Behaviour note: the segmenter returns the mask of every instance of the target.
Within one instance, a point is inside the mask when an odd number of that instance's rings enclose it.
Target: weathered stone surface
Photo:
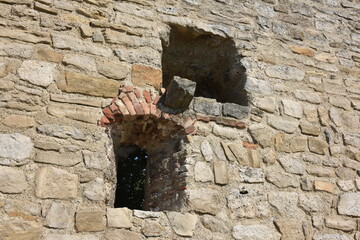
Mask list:
[[[100,117],[101,115],[101,110],[99,109],[87,107],[76,106],[64,104],[50,104],[47,109],[47,112],[51,115],[58,117],[64,117],[76,120],[83,122],[95,124]]]
[[[299,102],[287,99],[283,99],[282,102],[284,110],[284,113],[289,116],[291,116],[297,118],[301,118],[303,114],[303,112],[301,104]]]
[[[92,169],[97,169],[101,170],[105,168],[106,166],[106,159],[105,154],[98,152],[92,152],[88,150],[82,150],[84,162],[86,167]]]
[[[279,116],[271,116],[270,118],[269,116],[268,123],[269,125],[276,129],[281,130],[287,133],[294,133],[298,127],[299,124],[298,121],[297,121],[293,119],[286,119]]]
[[[231,128],[227,127],[224,127],[217,124],[215,124],[213,128],[213,131],[214,135],[221,137],[224,137],[230,139],[237,139],[241,136],[240,135],[236,130],[236,129]]]
[[[175,232],[177,234],[181,236],[188,237],[192,237],[193,235],[198,218],[196,215],[188,213],[187,213],[168,212],[167,215],[172,228]]]
[[[84,196],[90,200],[97,201],[103,201],[105,198],[104,182],[103,179],[99,178],[97,178],[92,181],[88,183],[84,186]]]
[[[299,181],[293,176],[292,175],[275,172],[271,172],[266,174],[266,180],[278,187],[280,188],[293,187],[299,187]]]
[[[201,144],[200,148],[201,152],[204,157],[206,161],[212,161],[214,157],[214,153],[209,142],[206,140],[204,140]]]
[[[26,136],[19,133],[15,133],[11,134],[0,134],[0,163],[4,165],[22,165],[27,163],[26,158],[30,157],[31,153],[33,149],[33,144],[30,138]]]
[[[52,101],[64,103],[69,103],[82,105],[96,107],[101,107],[102,105],[102,101],[100,98],[87,96],[80,96],[65,94],[67,95],[55,94],[51,94],[50,97]]]
[[[344,215],[359,217],[360,215],[360,193],[356,192],[352,192],[350,193],[345,193],[341,195],[340,194],[340,199],[338,203],[338,210],[339,214]]]
[[[98,72],[102,75],[106,77],[118,80],[122,80],[126,78],[130,71],[130,69],[124,64],[119,62],[111,61],[108,61],[104,62],[98,62],[97,64]]]
[[[30,128],[34,126],[35,124],[34,118],[28,116],[22,115],[13,114],[8,116],[4,119],[3,119],[2,123],[7,126],[17,128]]]
[[[13,214],[17,214],[25,220],[35,220],[35,217],[32,216],[39,216],[40,214],[40,205],[36,203],[28,201],[10,199],[5,201],[4,207],[4,211],[9,215]]]
[[[330,96],[329,98],[329,102],[333,105],[337,107],[341,108],[345,110],[352,110],[351,104],[350,100],[346,99],[345,97],[339,96]]]
[[[157,237],[162,236],[165,231],[165,229],[162,225],[157,222],[153,221],[146,221],[144,225],[141,229],[142,233],[147,237]]]
[[[104,219],[103,212],[94,210],[81,210],[76,213],[75,221],[76,225],[76,229],[80,232],[94,232],[103,231],[105,228],[105,223]]]
[[[330,209],[330,204],[325,202],[320,196],[313,194],[309,194],[307,195],[300,195],[299,198],[299,206],[305,211],[309,213],[313,213],[318,212],[329,211],[326,209]]]
[[[220,116],[221,112],[221,107],[222,107],[221,103],[216,102],[216,100],[215,99],[211,99],[200,97],[196,97],[194,100],[194,111],[197,112],[202,113],[207,115],[211,115]]]
[[[337,184],[341,190],[346,192],[349,191],[354,190],[355,188],[355,182],[352,180],[341,180],[337,182]]]
[[[65,139],[70,137],[77,140],[84,140],[86,139],[85,134],[75,127],[71,126],[62,126],[54,124],[44,124],[37,127],[37,131],[40,133],[51,136]]]
[[[65,234],[49,233],[51,234],[47,234],[44,236],[44,240],[99,240],[101,239],[96,236],[88,234],[84,235],[85,234]]]
[[[159,69],[154,68],[147,66],[135,64],[133,64],[132,67],[131,77],[134,84],[134,85],[141,86],[149,85],[158,89],[161,87],[162,81],[162,71]]]
[[[174,76],[167,87],[166,93],[165,104],[167,106],[173,109],[177,109],[182,110],[187,109],[194,96],[196,87],[196,82],[194,82],[185,78],[177,77],[179,76]]]
[[[66,166],[73,166],[81,162],[82,158],[80,154],[72,153],[60,153],[52,151],[42,151],[37,153],[35,160],[35,162],[53,164],[53,165]]]
[[[239,172],[240,180],[241,182],[250,183],[261,183],[265,181],[265,175],[262,169],[260,168],[255,168],[243,166],[244,167],[240,167]]]
[[[237,225],[233,227],[232,235],[235,239],[240,240],[246,240],[250,239],[255,240],[279,240],[281,236],[281,234],[276,231],[275,228],[271,228],[267,226],[263,225],[246,225],[248,226],[242,225]]]
[[[49,86],[54,80],[54,70],[57,64],[53,63],[45,62],[30,60],[25,60],[22,64],[20,68],[18,69],[18,73],[21,79],[28,81],[33,84],[40,86],[45,87]]]
[[[314,181],[314,186],[315,190],[319,191],[323,191],[331,193],[334,193],[335,189],[335,185],[333,183],[320,181]]]
[[[314,136],[319,136],[320,134],[320,127],[312,125],[312,124],[305,123],[301,123],[300,125],[301,133]]]
[[[113,228],[131,228],[133,225],[130,218],[131,214],[131,210],[130,210],[126,208],[107,208],[107,226]]]
[[[289,148],[291,152],[303,152],[307,151],[308,147],[307,137],[303,136],[299,136],[291,139],[289,143]]]
[[[65,73],[66,82],[59,82],[58,87],[62,90],[66,92],[75,93],[81,93],[87,95],[105,97],[115,97],[118,92],[119,82],[117,81],[104,78],[98,78],[83,74],[70,72]]]
[[[158,218],[164,213],[159,212],[155,212],[139,210],[134,209],[133,211],[133,215],[138,218],[146,219],[147,218]]]
[[[332,178],[337,176],[336,175],[334,169],[330,168],[320,167],[317,166],[307,167],[307,172],[311,175],[313,175],[319,177],[328,177]]]
[[[220,209],[221,206],[219,205],[220,201],[219,196],[219,192],[213,189],[199,188],[198,189],[189,191],[189,204],[191,208],[195,211],[202,213],[207,213],[215,215]]]
[[[220,185],[224,185],[228,184],[229,180],[228,167],[226,162],[224,161],[214,161],[214,169],[215,183]]]
[[[301,90],[297,90],[296,92],[295,90],[295,97],[299,100],[306,101],[315,104],[320,104],[322,101],[321,94],[319,93],[308,91]]]
[[[3,240],[37,240],[41,239],[41,238],[43,234],[42,226],[40,224],[33,221],[18,221],[14,220],[12,221],[7,221],[1,224],[0,225],[0,236],[1,236]]]
[[[270,113],[274,113],[276,110],[276,105],[275,98],[273,97],[267,97],[265,98],[257,98],[253,105],[257,106],[260,109]]]
[[[110,57],[112,54],[112,50],[108,47],[103,46],[84,41],[75,37],[68,35],[53,34],[52,37],[53,43],[55,48],[64,49],[70,49],[70,50],[83,52],[106,57]]]
[[[35,191],[35,195],[40,198],[49,198],[62,199],[75,198],[77,195],[78,179],[78,175],[71,174],[64,170],[51,167],[44,167],[36,171],[35,182],[36,186]]]
[[[265,69],[265,71],[266,75],[270,77],[277,78],[285,80],[292,80],[301,81],[304,79],[305,75],[305,73],[301,70],[297,68],[289,66],[277,65],[273,65],[275,66],[270,66]]]
[[[344,141],[346,145],[349,145],[355,147],[359,147],[360,145],[360,134],[344,134]]]
[[[278,159],[281,165],[284,169],[286,172],[295,174],[302,175],[305,173],[305,169],[306,167],[301,158],[302,157],[295,157],[283,156],[285,157],[281,157]]]
[[[14,168],[0,166],[0,192],[5,193],[20,193],[27,189],[28,185],[25,174],[22,170],[12,169]]]
[[[213,172],[211,168],[207,163],[203,162],[196,162],[194,170],[195,176],[195,181],[204,182],[210,182],[214,181],[214,177]]]
[[[62,54],[57,52],[50,49],[38,49],[36,53],[37,57],[37,59],[41,61],[45,61],[59,63],[62,61],[63,57],[63,55]]]
[[[326,227],[340,230],[348,232],[348,231],[352,231],[356,229],[357,228],[357,224],[356,221],[348,219],[346,219],[336,216],[325,217],[325,223]]]
[[[6,55],[13,57],[30,58],[32,55],[34,50],[33,46],[25,45],[26,44],[10,43],[4,43],[3,46],[0,47],[0,55],[4,55],[2,53],[3,50],[5,56]]]
[[[308,142],[309,144],[309,149],[311,152],[323,155],[326,154],[328,145],[327,142],[319,138],[309,138]]]
[[[286,218],[280,218],[282,219],[277,219],[275,220],[275,224],[279,230],[282,235],[280,240],[303,240],[304,238],[303,230],[303,226],[302,222],[296,219]]]
[[[224,116],[233,117],[238,119],[242,119],[246,117],[247,116],[249,112],[249,108],[245,106],[243,106],[233,103],[224,103],[223,105],[223,109],[222,111]]]
[[[77,68],[86,72],[90,71],[91,72],[95,72],[97,71],[97,67],[94,59],[90,57],[74,54],[66,54],[63,59],[63,62],[65,65],[69,65]]]
[[[351,238],[345,235],[337,234],[316,234],[313,239],[314,240],[351,240]]]
[[[314,51],[313,49],[299,46],[298,46],[292,46],[288,47],[290,48],[292,52],[303,55],[311,57],[312,55],[313,57],[315,53],[315,49]]]
[[[205,228],[206,228],[212,231],[213,232],[219,232],[224,233],[229,232],[229,226],[227,226],[225,222],[216,218],[213,216],[205,214],[205,215],[201,217],[201,221]]]
[[[267,125],[263,124],[259,123],[261,124],[253,124],[249,126],[249,132],[255,141],[255,142],[259,144],[263,147],[270,147],[273,142],[273,140],[272,140],[275,133],[275,132],[271,127],[270,129]]]
[[[35,32],[16,30],[0,28],[0,37],[3,37],[18,40],[27,42],[32,43],[45,43],[50,44],[51,42],[50,35],[47,33],[43,32],[39,32],[33,33]]]
[[[142,240],[146,239],[144,236],[138,233],[123,229],[112,229],[107,231],[105,235],[105,240]]]
[[[51,206],[46,215],[46,217],[44,221],[44,225],[50,227],[50,228],[65,229],[69,227],[72,221],[74,214],[74,210],[73,210],[64,204],[62,203],[52,202]]]
[[[276,209],[277,212],[284,216],[291,216],[295,214],[298,216],[301,216],[301,211],[298,207],[298,193],[292,192],[273,192],[268,195],[269,199],[269,204]]]

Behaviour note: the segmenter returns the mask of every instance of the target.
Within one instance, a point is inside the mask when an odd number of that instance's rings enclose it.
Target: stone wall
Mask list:
[[[360,2],[356,0],[255,0],[251,1],[229,0],[131,0],[121,1],[99,0],[0,0],[0,239],[90,240],[145,239],[272,239],[341,240],[360,239],[360,17]],[[160,104],[165,92],[161,67],[174,56],[189,55],[176,61],[220,57],[236,50],[228,68],[221,66],[221,75],[212,78],[211,89],[221,89],[221,98],[211,99],[201,94],[195,98],[184,113],[175,113]],[[160,204],[150,211],[113,208],[116,182],[116,149],[132,144],[146,148],[158,160],[152,169],[160,169],[152,179],[151,191],[157,193]],[[162,53],[169,46],[174,26],[178,29],[191,29],[191,37],[220,50],[212,53],[181,48],[187,45],[184,41],[165,58]],[[191,74],[179,77],[201,76],[201,82],[220,73],[206,68],[205,63],[217,64],[210,60],[178,64],[182,68],[191,68]],[[234,85],[225,85],[225,80],[237,78],[243,82],[236,86],[242,96],[232,103],[221,102]],[[165,70],[183,74],[185,70],[171,65]],[[216,80],[223,78],[220,88],[216,88]]]

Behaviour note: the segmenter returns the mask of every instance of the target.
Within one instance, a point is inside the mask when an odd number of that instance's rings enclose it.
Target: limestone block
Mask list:
[[[6,200],[4,206],[4,211],[9,215],[11,215],[11,213],[21,213],[21,215],[26,215],[26,217],[31,216],[39,216],[40,214],[40,208],[39,204],[28,201],[18,200],[12,199],[8,199],[10,200]]]
[[[153,87],[159,90],[162,84],[162,71],[159,69],[154,68],[142,65],[134,64],[133,63],[131,74],[132,82],[137,86],[143,86],[148,85]]]
[[[143,235],[129,230],[121,229],[108,229],[106,232],[105,236],[105,240],[144,240],[146,239]]]
[[[238,119],[242,119],[246,117],[247,116],[249,112],[249,108],[245,106],[243,106],[233,103],[224,103],[223,106],[223,114],[224,116],[233,117]]]
[[[92,169],[96,169],[101,170],[105,168],[106,166],[106,159],[105,154],[98,152],[92,152],[88,150],[82,150],[84,162],[86,167]]]
[[[25,174],[22,170],[12,169],[14,168],[0,166],[0,192],[5,193],[20,193],[27,189],[28,185]]]
[[[349,191],[353,190],[355,189],[355,185],[354,180],[341,180],[337,182],[337,184],[341,190],[346,192]]]
[[[249,92],[254,92],[263,94],[267,95],[271,94],[273,90],[273,86],[271,85],[269,81],[261,80],[256,78],[250,77],[248,77],[245,86],[245,90]]]
[[[177,234],[184,237],[192,237],[193,235],[198,218],[196,215],[188,213],[187,213],[168,212],[167,214],[170,224],[172,228],[175,232]]]
[[[319,109],[316,105],[310,104],[305,104],[302,106],[304,106],[303,110],[304,116],[305,116],[307,121],[311,123],[318,123],[319,121],[319,116],[317,116],[321,113],[318,113],[318,110],[322,108],[320,106]],[[328,118],[327,111],[325,108],[326,114],[326,115]]]
[[[207,140],[204,140],[201,144],[200,149],[202,154],[206,161],[212,161],[214,157],[214,154],[210,144]]]
[[[126,208],[107,208],[107,226],[113,228],[131,228],[133,225],[130,218],[131,214],[131,210],[130,210]]]
[[[224,161],[214,161],[214,169],[215,183],[221,185],[225,185],[229,183],[229,179],[228,168],[227,163]]]
[[[234,140],[239,138],[240,136],[236,130],[237,129],[227,127],[219,126],[221,125],[214,124],[213,131],[214,135],[221,137],[230,139]]]
[[[282,219],[277,219],[275,220],[275,224],[279,230],[282,235],[280,240],[303,240],[304,238],[302,221],[297,220],[299,219],[284,218],[280,218]]]
[[[44,124],[37,127],[37,131],[40,133],[51,136],[65,139],[70,137],[77,140],[85,140],[86,138],[85,134],[81,131],[75,127],[71,126],[62,126],[54,124]]]
[[[351,103],[347,98],[340,96],[330,96],[329,99],[329,101],[333,106],[341,108],[348,111],[352,110]]]
[[[360,145],[360,134],[344,134],[344,139],[345,145],[349,145],[355,147],[359,147]]]
[[[60,153],[52,151],[40,151],[42,152],[37,152],[36,159],[35,157],[35,162],[44,163],[62,166],[72,166],[76,165],[82,161],[82,157],[80,154],[74,153],[64,152],[66,153]]]
[[[249,132],[255,141],[255,142],[259,144],[263,147],[270,147],[273,141],[272,140],[275,134],[275,131],[271,128],[264,124],[253,124],[249,126]]]
[[[298,207],[298,202],[299,194],[294,192],[285,192],[282,191],[278,192],[273,192],[269,194],[269,204],[279,213],[283,216],[291,216],[295,214],[299,217],[303,215],[301,210]]]
[[[50,62],[59,63],[62,61],[63,57],[63,55],[62,54],[57,52],[50,49],[38,49],[36,53],[37,57],[38,60],[42,61],[46,61]]]
[[[96,108],[84,107],[71,105],[63,104],[49,104],[47,108],[47,112],[51,115],[58,117],[64,117],[80,121],[82,122],[91,123],[95,124],[97,121],[101,116],[101,110]]]
[[[347,219],[341,218],[343,217],[334,216],[330,216],[325,218],[325,225],[326,227],[336,229],[347,232],[351,231],[356,230],[357,226],[357,222],[353,220]]]
[[[58,87],[62,90],[66,92],[73,93],[79,93],[92,96],[107,97],[114,97],[117,95],[120,84],[119,82],[114,80],[103,78],[94,77],[87,75],[78,73],[70,72],[66,72],[65,75],[66,81],[61,81],[57,82]]]
[[[301,118],[303,114],[303,112],[301,104],[299,102],[287,99],[283,99],[282,102],[284,110],[284,114],[290,116],[297,118]]]
[[[1,48],[0,46],[0,51],[4,51],[5,54],[12,57],[16,57],[25,58],[27,59],[31,57],[33,53],[34,49],[33,46],[29,45],[22,44],[16,43],[6,43],[8,44],[4,44]]]
[[[6,76],[8,71],[7,70],[7,64],[3,62],[0,62],[0,77],[2,77]],[[5,88],[3,86],[2,85],[1,89]],[[6,84],[1,84],[4,85]]]
[[[105,220],[104,222],[103,212],[95,210],[81,210],[76,213],[75,221],[76,223],[76,229],[80,232],[94,232],[103,231],[105,228]]]
[[[277,78],[285,80],[290,80],[301,81],[304,79],[305,75],[305,73],[301,70],[295,67],[280,65],[273,65],[275,66],[270,66],[265,69],[265,72],[268,77]]]
[[[324,192],[334,193],[335,191],[335,185],[333,183],[321,181],[314,181],[314,187],[316,191],[326,191]]]
[[[295,187],[293,188],[299,187],[299,180],[293,176],[289,174],[287,174],[276,172],[270,172],[266,174],[266,180],[278,187],[280,188],[293,187]]]
[[[335,125],[339,127],[343,125],[343,122],[340,111],[336,108],[332,107],[329,111],[329,115],[331,120]]]
[[[219,211],[221,207],[220,202],[220,198],[219,193],[217,190],[204,188],[197,188],[199,189],[189,191],[189,198],[188,200],[190,208],[196,212],[213,214],[214,215]]]
[[[103,179],[99,178],[97,178],[92,181],[88,183],[84,186],[84,196],[90,200],[97,201],[104,201],[105,197],[105,190],[104,183]]]
[[[320,93],[313,92],[311,91],[298,90],[296,91],[295,92],[295,97],[299,100],[306,101],[310,103],[317,104],[323,103],[322,102],[322,98]]]
[[[17,128],[30,128],[34,126],[35,125],[35,121],[33,117],[22,115],[13,114],[8,116],[4,119],[3,119],[2,123],[7,126]]]
[[[313,57],[315,53],[315,49],[314,51],[313,49],[300,46],[290,46],[289,48],[295,53],[311,57],[312,55]]]
[[[300,125],[301,133],[314,136],[319,136],[320,134],[320,127],[312,125],[312,124],[305,123],[301,123]]]
[[[297,121],[293,119],[286,119],[279,116],[270,116],[268,120],[268,124],[272,127],[278,130],[281,130],[287,133],[294,133],[298,127],[299,124],[298,121]]]
[[[296,157],[284,156],[278,159],[281,165],[284,169],[286,172],[301,175],[303,175],[305,172],[306,167],[303,161],[300,157]]]
[[[62,203],[52,202],[51,206],[46,215],[46,217],[44,221],[44,225],[49,227],[51,228],[64,229],[69,228],[74,216],[74,211],[70,208],[64,204]]]
[[[146,219],[147,218],[158,218],[164,213],[159,212],[155,212],[147,211],[138,210],[134,209],[133,211],[133,215],[138,218]]]
[[[196,87],[196,82],[194,82],[188,79],[179,77],[178,76],[174,76],[167,87],[166,93],[165,104],[167,106],[173,109],[176,109],[183,110],[187,109],[194,96]]]
[[[349,193],[345,193],[341,195],[340,194],[340,199],[338,203],[338,210],[339,214],[344,215],[359,217],[360,215],[360,193],[356,192],[351,192]]]
[[[42,238],[43,232],[42,226],[38,223],[34,221],[18,221],[14,220],[16,221],[7,221],[1,224],[0,225],[0,235],[2,240],[38,240]]]
[[[267,226],[263,225],[246,225],[248,226],[242,225],[236,225],[235,227],[234,225],[232,232],[232,236],[237,240],[246,240],[250,239],[255,240],[280,240],[281,234],[276,231],[274,227],[271,228]]]
[[[293,152],[303,152],[307,151],[308,147],[307,137],[303,136],[297,136],[299,137],[294,137],[290,140],[289,145],[290,151]]]
[[[336,177],[336,174],[333,168],[328,168],[316,166],[311,166],[313,167],[308,167],[306,171],[311,175],[319,177],[327,177],[332,178]]]
[[[324,140],[320,138],[309,138],[308,140],[309,148],[310,152],[323,155],[326,154],[328,146],[327,142]]]
[[[100,74],[106,77],[118,80],[122,80],[126,78],[130,71],[130,69],[124,64],[119,62],[111,61],[108,61],[104,62],[99,62],[97,63],[98,71]]]
[[[76,54],[65,54],[63,58],[63,62],[65,65],[69,65],[77,68],[81,70],[83,70],[87,72],[95,72],[97,71],[97,67],[94,58],[89,57]]]
[[[242,167],[240,167],[239,172],[240,180],[241,182],[250,183],[261,183],[265,181],[265,175],[262,169],[260,168],[255,168],[244,166]]]
[[[145,221],[145,223],[143,227],[141,228],[141,232],[147,237],[158,237],[163,235],[165,231],[165,229],[159,222],[153,221]]]
[[[220,116],[221,114],[222,104],[217,102],[215,99],[205,98],[201,97],[197,97],[195,98],[194,99],[194,111],[208,115]]]
[[[67,234],[49,233],[51,234],[47,234],[44,236],[44,240],[99,240],[101,239],[96,236],[88,234],[82,235],[84,234]]]
[[[195,181],[204,182],[213,182],[214,180],[213,170],[212,169],[210,165],[204,162],[196,162],[194,170],[195,176]]]
[[[264,98],[257,98],[254,103],[254,105],[258,107],[260,109],[270,113],[274,113],[276,110],[276,105],[275,98],[273,97],[268,97]]]
[[[7,158],[13,160],[15,160],[15,162],[21,162],[27,158],[31,156],[30,155],[33,149],[33,144],[30,138],[26,136],[19,133],[15,133],[11,134],[0,134],[0,158]]]
[[[204,227],[212,231],[213,232],[218,232],[225,233],[229,232],[229,227],[224,221],[220,220],[213,216],[205,214],[201,217],[201,221]]]
[[[353,239],[345,235],[339,234],[316,234],[313,238],[313,240],[350,240]]]
[[[35,195],[40,198],[49,198],[62,199],[75,198],[77,195],[78,179],[78,175],[71,174],[64,170],[51,167],[44,167],[36,171],[35,182],[36,186],[35,191]]]
[[[25,60],[22,64],[20,68],[18,69],[18,73],[21,79],[28,81],[33,84],[40,86],[45,87],[49,86],[54,80],[54,70],[57,64],[53,63],[30,60]]]
[[[299,198],[299,205],[305,212],[309,213],[324,212],[328,212],[330,208],[330,203],[324,201],[320,196],[312,194],[307,194],[309,195],[300,195]]]
[[[2,37],[14,39],[27,42],[34,43],[45,43],[50,44],[51,42],[50,36],[48,33],[42,32],[34,32],[17,30],[2,28],[0,30],[0,37]],[[13,3],[13,2],[14,1],[10,2]]]

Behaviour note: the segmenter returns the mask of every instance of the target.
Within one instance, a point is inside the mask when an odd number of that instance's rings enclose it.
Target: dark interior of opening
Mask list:
[[[166,87],[174,76],[179,76],[196,82],[197,84],[195,95],[203,97],[216,99],[219,102],[227,102],[236,103],[244,106],[248,105],[248,99],[246,91],[244,89],[246,78],[245,67],[240,63],[241,57],[236,48],[234,42],[231,38],[227,38],[193,28],[176,25],[172,25],[170,30],[169,39],[162,39],[163,54],[162,56],[163,86]]]
[[[117,208],[122,207],[126,207],[130,209],[143,209],[144,205],[145,195],[145,190],[147,179],[147,163],[148,155],[147,150],[136,147],[129,147],[125,148],[121,148],[121,152],[116,156],[118,157],[117,162],[118,162],[117,169],[117,178],[116,193],[114,207]]]

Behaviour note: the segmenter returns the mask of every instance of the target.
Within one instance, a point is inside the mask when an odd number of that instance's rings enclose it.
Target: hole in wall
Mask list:
[[[173,77],[178,76],[197,82],[195,97],[203,97],[216,99],[219,102],[224,102],[234,103],[245,106],[248,106],[248,96],[244,89],[246,80],[246,69],[241,63],[241,56],[238,52],[232,39],[193,28],[185,26],[175,25],[171,25],[169,34],[167,39],[162,39],[163,52],[162,57],[163,86],[167,87]]]

